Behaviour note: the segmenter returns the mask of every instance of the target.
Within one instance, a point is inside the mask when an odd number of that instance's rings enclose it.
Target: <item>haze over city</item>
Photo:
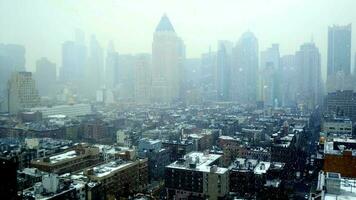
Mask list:
[[[262,200],[356,200],[356,30],[356,0],[148,0],[0,0],[0,200],[15,200],[234,200],[239,199]]]
[[[273,0],[261,1],[257,0],[247,1],[241,0],[209,1],[201,0],[195,1],[185,0],[181,1],[167,0],[140,1],[130,0],[87,1],[83,0],[75,1],[47,1],[43,0],[35,1],[0,1],[0,27],[4,27],[0,33],[0,41],[7,43],[15,43],[24,44],[28,50],[26,54],[27,66],[29,70],[34,71],[37,57],[46,56],[60,65],[61,47],[63,41],[73,39],[74,29],[80,29],[85,32],[87,41],[91,34],[95,34],[101,45],[106,48],[110,40],[114,41],[115,46],[120,54],[151,52],[152,34],[157,23],[163,13],[167,14],[171,20],[177,32],[186,44],[188,58],[198,57],[209,49],[209,47],[216,48],[218,40],[230,40],[236,42],[243,32],[250,30],[255,34],[259,41],[260,49],[265,49],[273,43],[280,43],[280,54],[293,54],[302,43],[313,40],[320,49],[322,61],[322,69],[324,81],[326,72],[327,27],[333,24],[341,24],[356,23],[355,1],[351,0],[312,0]],[[353,53],[356,48],[355,41],[352,45]],[[351,37],[356,38],[355,30]],[[41,49],[37,45],[41,43]]]

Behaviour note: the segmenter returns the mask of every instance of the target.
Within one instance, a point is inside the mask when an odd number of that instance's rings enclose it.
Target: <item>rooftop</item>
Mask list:
[[[223,168],[214,166],[214,162],[221,158],[221,155],[215,154],[209,154],[201,152],[192,152],[184,156],[184,159],[176,161],[173,163],[167,166],[167,168],[172,168],[189,170],[205,172],[211,172],[213,166],[214,167],[215,167],[214,173],[223,174],[227,172],[228,170],[227,168]]]
[[[108,175],[115,171],[116,171],[132,164],[134,162],[127,162],[120,160],[116,160],[118,161],[111,161],[111,162],[100,165],[93,168],[94,174],[97,177],[103,177]]]
[[[50,158],[50,163],[56,163],[64,160],[73,158],[77,157],[77,154],[75,150],[73,150],[60,154],[53,156],[50,157],[49,160]]]
[[[165,13],[161,18],[160,22],[159,23],[156,28],[156,32],[165,31],[170,31],[175,32],[173,27],[169,19]]]

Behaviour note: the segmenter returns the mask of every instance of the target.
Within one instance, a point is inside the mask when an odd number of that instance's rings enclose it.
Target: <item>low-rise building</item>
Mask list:
[[[36,160],[31,161],[31,166],[43,171],[51,173],[61,174],[75,171],[94,165],[98,163],[102,160],[99,152],[99,148],[81,144],[72,148],[58,154],[57,154],[39,159],[34,159]]]
[[[30,111],[34,112],[38,112],[42,113],[42,117],[44,118],[48,118],[52,116],[59,115],[64,115],[69,118],[87,115],[92,113],[91,105],[89,104],[73,104],[69,105],[61,105],[49,107],[36,107],[29,109]]]
[[[319,172],[318,180],[316,188],[312,190],[309,196],[309,200],[347,200],[356,199],[356,179],[343,177],[340,173],[332,172],[326,172],[320,171],[322,172]]]
[[[331,134],[336,134],[352,136],[352,121],[348,118],[344,118],[338,117],[340,118],[326,118],[323,123],[322,126],[322,131],[328,135]]]
[[[103,195],[110,199],[114,197],[118,198],[123,197],[127,197],[136,193],[141,192],[147,187],[148,181],[148,172],[147,159],[141,159],[134,161],[130,161],[118,160],[112,161],[93,167],[84,170],[84,174],[88,177],[90,181],[100,185],[100,191],[103,191]]]
[[[326,172],[335,172],[339,173],[344,177],[349,177],[356,178],[356,140],[352,139],[344,139],[334,138],[333,140],[325,143],[324,146],[324,159],[323,170]]]
[[[182,158],[166,167],[165,180],[167,196],[167,199],[175,199],[180,200],[192,198],[202,200],[208,199],[215,200],[223,198],[227,196],[229,189],[229,176],[228,169],[226,168],[219,167],[221,155],[204,153],[202,152],[191,152]]]

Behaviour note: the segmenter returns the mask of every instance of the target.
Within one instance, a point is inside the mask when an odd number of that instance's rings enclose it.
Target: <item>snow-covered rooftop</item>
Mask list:
[[[229,170],[226,168],[224,168],[213,166],[214,162],[220,159],[221,155],[215,154],[208,154],[201,152],[192,152],[184,156],[185,162],[176,161],[173,163],[167,166],[168,168],[172,168],[189,170],[205,172],[210,172],[212,171],[212,167],[216,169],[213,170],[214,173],[224,174]],[[194,167],[190,166],[194,164]]]
[[[77,154],[75,150],[73,150],[60,154],[53,156],[50,157],[50,163],[55,163],[59,162],[63,160],[74,158],[78,155]]]

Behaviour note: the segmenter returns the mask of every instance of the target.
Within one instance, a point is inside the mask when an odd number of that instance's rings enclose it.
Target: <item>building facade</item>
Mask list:
[[[11,114],[15,114],[17,113],[25,108],[29,108],[34,107],[38,105],[40,101],[40,99],[36,85],[35,81],[32,77],[32,73],[30,72],[16,72],[12,74],[11,78],[8,83],[8,112]]]

